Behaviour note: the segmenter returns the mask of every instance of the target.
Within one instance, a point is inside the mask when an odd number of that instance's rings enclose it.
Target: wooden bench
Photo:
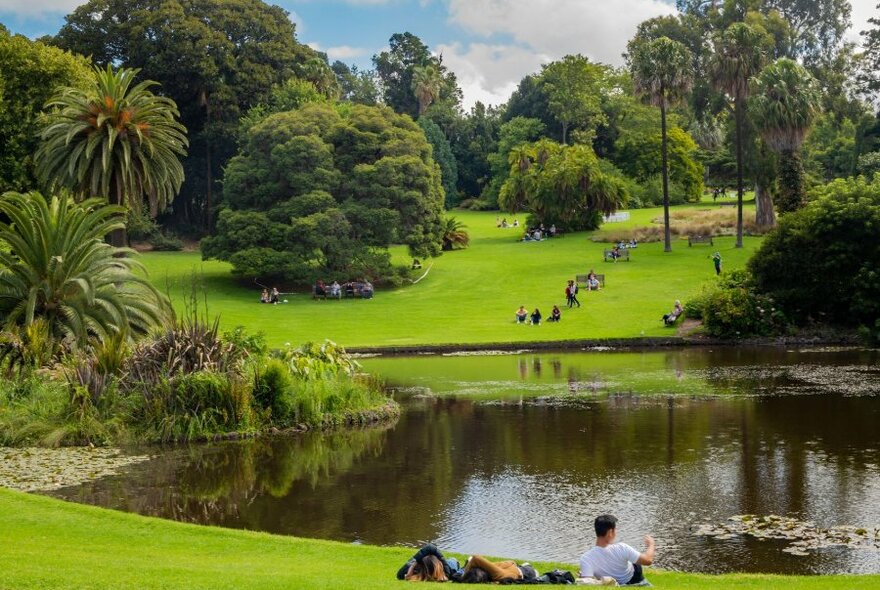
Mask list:
[[[588,280],[589,275],[583,274],[585,275],[576,275],[576,282],[579,288],[589,291]],[[605,288],[605,275],[596,273],[596,277],[600,285],[600,288]]]
[[[618,259],[621,260],[630,261],[630,250],[626,248],[618,250]],[[604,249],[604,262],[615,261],[613,250],[609,249]]]
[[[703,244],[714,245],[712,236],[693,235],[695,236],[688,236],[688,244],[690,248],[694,244]]]

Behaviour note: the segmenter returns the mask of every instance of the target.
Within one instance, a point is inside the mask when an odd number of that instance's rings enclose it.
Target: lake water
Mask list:
[[[67,499],[177,520],[360,543],[415,546],[431,540],[445,550],[572,562],[592,543],[592,518],[607,511],[619,516],[619,538],[641,548],[643,533],[652,533],[658,540],[658,567],[701,572],[880,573],[880,543],[873,549],[831,548],[797,556],[782,552],[787,543],[740,538],[721,540],[694,535],[696,525],[720,522],[742,513],[787,515],[824,526],[847,525],[880,528],[880,373],[878,352],[830,349],[800,350],[723,348],[636,352],[526,353],[517,354],[364,359],[365,369],[381,374],[405,409],[397,424],[370,429],[156,450],[157,459],[130,468],[120,475],[52,493]]]

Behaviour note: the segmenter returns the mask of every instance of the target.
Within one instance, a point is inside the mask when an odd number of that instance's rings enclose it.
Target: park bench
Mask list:
[[[703,244],[714,245],[712,236],[692,235],[694,236],[688,236],[688,244],[690,248],[694,244]]]
[[[324,294],[318,294],[317,290],[317,286],[312,285],[312,299],[314,300],[321,299],[325,300],[329,298],[341,299],[343,294],[343,289],[341,288],[337,295],[331,295],[330,290],[330,286],[325,286]]]
[[[582,275],[576,275],[576,282],[578,286],[582,289],[589,290],[588,283],[588,279],[589,275],[584,274]],[[605,288],[605,275],[596,273],[596,276],[601,288]]]
[[[623,260],[629,262],[630,258],[630,250],[625,248],[618,251],[618,259]],[[613,251],[610,249],[604,249],[604,262],[614,261]]]

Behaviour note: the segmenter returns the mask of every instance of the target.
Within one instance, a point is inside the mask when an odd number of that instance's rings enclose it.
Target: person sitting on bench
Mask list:
[[[326,297],[327,293],[326,287],[322,280],[317,280],[314,288],[316,297]]]
[[[588,274],[587,283],[588,290],[595,291],[599,290],[601,286],[600,282],[596,274],[592,268]]]
[[[617,244],[612,248],[611,252],[611,256],[615,264],[620,257],[621,256],[620,252],[620,248]]]
[[[517,323],[524,324],[529,316],[528,312],[524,306],[520,306],[520,307],[515,313],[515,320]]]
[[[673,309],[671,313],[664,314],[663,319],[666,325],[670,326],[675,323],[677,319],[683,312],[683,308],[681,304],[680,300],[676,300]]]
[[[361,287],[361,297],[364,299],[372,299],[374,294],[374,290],[373,285],[368,281],[370,280],[365,279]]]
[[[335,279],[329,288],[329,293],[330,297],[336,298],[340,298],[342,289],[339,283]]]

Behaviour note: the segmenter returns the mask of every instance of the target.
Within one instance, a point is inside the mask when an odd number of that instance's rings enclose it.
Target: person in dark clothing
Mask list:
[[[554,305],[552,310],[551,315],[548,319],[549,322],[559,322],[561,319],[561,312],[558,306]]]
[[[582,306],[577,298],[578,291],[579,293],[579,288],[576,282],[572,280],[569,280],[569,287],[570,293],[569,308],[573,307],[573,305],[577,305],[578,308]]]
[[[540,325],[542,319],[542,315],[538,308],[536,308],[530,317],[532,326],[533,325]]]
[[[446,558],[435,545],[429,544],[424,546],[397,571],[397,580],[424,581],[447,581],[455,574],[460,571],[459,561],[452,557]]]

